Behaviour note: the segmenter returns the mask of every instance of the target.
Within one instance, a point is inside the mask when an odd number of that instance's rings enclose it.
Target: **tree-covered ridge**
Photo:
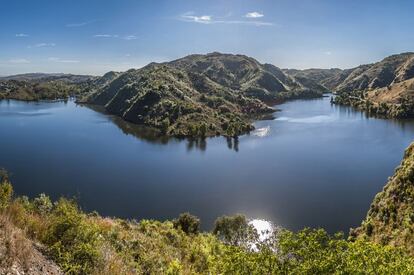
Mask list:
[[[96,77],[85,75],[57,74],[48,74],[34,73],[32,74],[25,74],[6,77],[0,77],[0,99],[11,99],[31,101],[42,100],[50,100],[67,99],[68,97],[81,95],[89,85]]]
[[[403,247],[414,256],[414,142],[406,151],[402,162],[395,172],[394,176],[389,179],[382,192],[377,194],[369,210],[366,218],[360,227],[351,231],[351,235],[360,239],[365,239],[374,241],[381,244],[390,244],[397,247]]]
[[[237,136],[253,130],[251,120],[272,113],[274,110],[265,104],[291,98],[321,96],[324,90],[321,86],[310,80],[296,79],[285,74],[275,66],[268,64],[264,65],[249,56],[214,53],[205,55],[191,55],[174,61],[159,64],[152,63],[140,69],[128,71],[114,76],[101,84],[91,85],[89,94],[79,101],[87,103],[105,106],[106,110],[132,122],[157,128],[164,134],[172,136],[195,136],[199,137],[219,135],[230,136]],[[106,74],[104,78],[108,79]]]
[[[44,193],[32,200],[25,197],[13,197],[13,189],[6,176],[0,185],[0,233],[2,228],[14,228],[23,234],[25,239],[37,244],[36,247],[52,260],[67,274],[414,274],[414,259],[406,254],[400,249],[360,239],[353,241],[347,241],[341,233],[331,236],[321,229],[305,229],[296,233],[281,229],[274,229],[264,241],[259,238],[259,234],[243,215],[219,217],[212,232],[200,232],[200,219],[188,213],[180,215],[175,221],[129,220],[102,217],[95,213],[84,213],[74,201],[62,198],[53,203]],[[4,252],[5,257],[0,259],[0,270],[7,272],[13,268],[13,263],[24,261],[31,253],[12,254],[10,248],[3,249],[0,235],[0,254]]]

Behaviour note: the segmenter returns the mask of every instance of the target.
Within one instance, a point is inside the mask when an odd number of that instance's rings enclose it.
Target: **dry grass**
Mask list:
[[[14,266],[18,266],[22,267],[26,271],[30,269],[30,264],[34,257],[33,252],[33,248],[31,242],[27,239],[22,231],[14,226],[12,219],[9,213],[4,213],[0,215],[0,243],[1,249],[0,256],[0,265],[4,268],[10,268]]]
[[[393,84],[389,88],[387,87],[373,90],[368,92],[368,98],[372,101],[378,103],[384,102],[387,103],[391,103],[395,104],[400,102],[399,101],[402,97],[407,96],[414,99],[414,78],[398,83]]]
[[[58,267],[52,262],[46,258],[40,253],[38,249],[26,236],[25,232],[21,229],[15,226],[18,217],[17,215],[16,208],[12,204],[8,209],[0,213],[0,274],[62,274]]]

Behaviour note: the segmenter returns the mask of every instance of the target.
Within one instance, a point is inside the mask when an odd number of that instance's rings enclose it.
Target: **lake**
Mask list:
[[[35,196],[43,192],[55,199],[61,196],[76,197],[83,209],[87,211],[97,210],[102,215],[137,219],[150,218],[163,220],[177,217],[179,213],[188,211],[200,217],[204,229],[210,229],[215,219],[220,215],[242,213],[249,217],[269,220],[276,224],[296,231],[304,227],[323,227],[330,232],[345,231],[360,224],[366,213],[375,194],[380,191],[402,158],[404,150],[414,138],[414,121],[397,121],[368,118],[362,113],[351,108],[331,105],[328,98],[292,101],[276,106],[280,111],[275,113],[275,119],[255,122],[256,131],[241,137],[236,141],[220,137],[197,141],[155,138],[151,130],[125,122],[120,119],[84,106],[76,105],[73,101],[48,103],[44,102],[31,103],[14,101],[0,101],[0,165],[10,172],[15,191],[19,195]]]

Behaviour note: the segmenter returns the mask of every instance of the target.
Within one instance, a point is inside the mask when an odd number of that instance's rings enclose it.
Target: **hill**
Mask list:
[[[216,135],[237,136],[252,130],[251,119],[265,116],[275,111],[266,105],[293,98],[318,97],[326,90],[314,81],[288,76],[281,69],[269,64],[261,64],[254,59],[247,56],[215,53],[204,55],[191,55],[171,62],[161,63],[152,63],[140,69],[132,69],[120,74],[107,77],[104,85],[98,84],[91,86],[89,95],[80,100],[80,102],[104,106],[108,112],[115,114],[129,121],[157,128],[164,134],[175,136],[211,136]]]
[[[403,53],[390,56],[377,63],[362,65],[355,68],[345,70],[333,69],[323,70],[325,69],[293,70],[284,70],[289,74],[295,76],[302,76],[317,82],[321,85],[336,93],[333,103],[352,106],[365,111],[370,115],[392,118],[408,118],[414,117],[414,53]]]

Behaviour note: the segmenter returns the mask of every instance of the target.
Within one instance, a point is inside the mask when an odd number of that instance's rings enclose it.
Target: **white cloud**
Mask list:
[[[270,22],[259,21],[233,20],[224,20],[223,18],[219,19],[214,19],[213,16],[209,15],[196,16],[191,11],[180,16],[180,20],[187,22],[199,23],[204,24],[239,24],[244,25],[265,26],[274,26],[274,23]]]
[[[325,51],[324,54],[327,55],[332,55],[332,52],[330,51]]]
[[[14,37],[27,37],[30,35],[23,33],[19,33],[14,35],[16,36]]]
[[[50,47],[54,47],[57,45],[54,43],[36,43],[38,44],[30,45],[29,44],[28,48],[35,48]]]
[[[256,12],[250,12],[245,15],[246,18],[260,18],[264,17],[264,14],[260,13],[255,11]]]
[[[92,37],[99,38],[117,38],[118,36],[119,35],[104,34],[97,34]]]
[[[127,36],[126,36],[122,39],[127,40],[134,40],[138,38],[134,35],[129,35]]]
[[[67,27],[81,27],[92,23],[96,21],[94,20],[90,20],[92,21],[88,21],[76,23],[71,23],[64,25]]]
[[[81,61],[77,60],[63,59],[55,57],[52,57],[48,58],[48,61],[52,62],[65,63],[78,63]]]
[[[30,63],[30,61],[26,59],[22,58],[17,58],[19,59],[13,59],[9,60],[9,63],[18,64],[26,64]]]

